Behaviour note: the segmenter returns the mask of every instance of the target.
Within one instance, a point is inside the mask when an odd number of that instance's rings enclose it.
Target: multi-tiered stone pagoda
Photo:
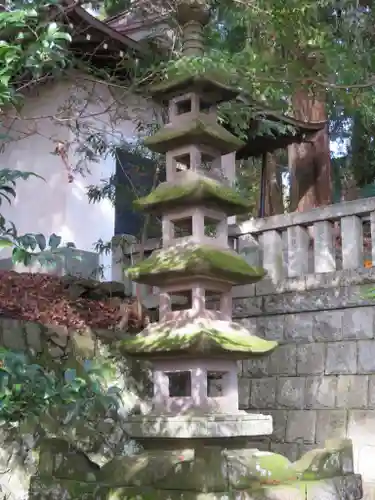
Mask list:
[[[264,270],[252,267],[228,246],[228,216],[248,211],[249,207],[232,186],[234,179],[227,175],[235,168],[224,168],[222,157],[241,148],[241,141],[218,123],[217,105],[234,98],[238,93],[214,77],[205,75],[167,80],[152,89],[153,98],[168,104],[169,122],[145,142],[150,149],[166,155],[166,181],[138,202],[138,207],[162,217],[163,246],[148,258],[128,270],[129,276],[138,283],[158,287],[160,292],[159,322],[151,324],[142,332],[123,341],[122,348],[125,353],[152,362],[154,391],[149,414],[131,417],[126,426],[129,434],[155,453],[170,450],[164,458],[168,463],[180,457],[182,469],[172,466],[169,473],[164,476],[162,498],[169,498],[170,491],[194,490],[196,495],[185,498],[198,498],[200,492],[213,492],[209,499],[224,498],[213,493],[239,489],[246,498],[267,499],[271,486],[285,482],[289,485],[272,491],[273,499],[285,498],[290,486],[291,499],[305,499],[309,489],[317,500],[325,492],[325,484],[319,483],[321,478],[339,477],[340,493],[328,494],[327,499],[361,498],[360,481],[353,473],[351,444],[348,440],[327,443],[327,449],[314,451],[293,464],[280,455],[248,449],[249,437],[272,434],[272,419],[269,415],[251,414],[239,410],[237,372],[238,360],[268,354],[276,347],[276,343],[258,337],[243,326],[232,321],[232,286],[258,282],[264,277]],[[202,30],[208,19],[208,11],[196,1],[178,5],[177,18],[183,29],[184,56],[203,56]],[[172,296],[185,296],[186,307],[174,309]],[[308,487],[306,479],[319,481]]]
[[[241,145],[241,141],[218,124],[216,107],[220,103],[236,96],[236,91],[207,76],[202,76],[164,82],[153,90],[153,97],[169,103],[169,123],[145,142],[151,150],[166,154],[166,182],[162,183],[146,197],[137,201],[140,207],[162,217],[163,248],[127,272],[138,283],[160,287],[159,323],[150,324],[146,330],[123,343],[123,349],[131,355],[152,360],[154,379],[154,396],[152,402],[152,415],[143,420],[141,437],[156,438],[160,432],[160,419],[163,415],[163,436],[172,439],[232,438],[267,434],[272,431],[272,419],[268,416],[247,414],[239,411],[237,371],[237,360],[266,354],[276,347],[276,343],[259,338],[239,324],[232,322],[232,285],[255,283],[264,277],[264,271],[252,267],[228,246],[228,216],[249,211],[248,205],[231,186],[232,179],[227,179],[222,162],[222,156],[236,151]],[[184,27],[184,51],[186,55],[200,55],[202,50],[201,37],[203,26],[207,19],[207,11],[183,4],[178,11],[178,19]],[[172,296],[185,296],[187,308],[174,310]]]

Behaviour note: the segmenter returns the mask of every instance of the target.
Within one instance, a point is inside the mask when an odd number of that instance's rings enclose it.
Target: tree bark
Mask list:
[[[332,203],[332,181],[328,126],[320,131],[308,142],[300,144],[294,144],[289,147],[289,163],[291,187],[291,197],[290,201],[291,211],[307,211],[319,206],[328,205]],[[307,90],[300,90],[294,94],[292,100],[295,118],[306,122],[323,121],[327,119],[324,96],[311,96]]]
[[[277,168],[277,155],[268,153],[267,155],[267,159],[265,175],[265,217],[284,213],[282,180],[281,175]]]

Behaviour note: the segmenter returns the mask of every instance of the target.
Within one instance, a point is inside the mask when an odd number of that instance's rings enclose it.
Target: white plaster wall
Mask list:
[[[112,156],[102,157],[99,162],[86,162],[85,166],[89,171],[85,175],[75,174],[73,183],[69,183],[67,172],[61,157],[52,154],[59,142],[67,146],[69,165],[76,165],[81,158],[77,151],[77,142],[76,135],[66,124],[78,123],[83,135],[94,132],[103,133],[111,144],[134,140],[136,136],[136,124],[135,117],[140,117],[144,120],[153,120],[153,110],[148,104],[139,100],[124,89],[108,88],[105,84],[89,81],[79,75],[73,75],[68,79],[47,84],[36,89],[25,97],[24,105],[18,116],[12,111],[8,112],[7,121],[9,138],[5,141],[0,158],[2,167],[30,171],[42,176],[44,180],[35,178],[17,182],[17,197],[11,206],[3,204],[0,211],[5,218],[14,222],[20,234],[27,232],[40,232],[47,236],[54,232],[62,236],[65,243],[72,240],[79,249],[93,251],[93,244],[100,238],[104,241],[110,240],[114,233],[114,209],[108,201],[93,204],[89,203],[86,193],[87,186],[91,184],[99,184],[101,180],[109,177],[115,170],[115,160]],[[110,257],[104,257],[103,263],[106,268],[106,279],[110,278]],[[0,258],[7,257],[6,251],[1,251]]]

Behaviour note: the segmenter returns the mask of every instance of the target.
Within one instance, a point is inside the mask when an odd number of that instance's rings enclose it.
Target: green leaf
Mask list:
[[[45,250],[46,246],[46,239],[44,235],[40,233],[35,235],[35,239],[41,251]]]
[[[62,240],[62,238],[54,233],[50,236],[48,244],[49,246],[52,250],[56,250],[59,246]]]
[[[0,237],[0,249],[3,249],[8,248],[13,246],[15,244],[12,241],[6,238]]]

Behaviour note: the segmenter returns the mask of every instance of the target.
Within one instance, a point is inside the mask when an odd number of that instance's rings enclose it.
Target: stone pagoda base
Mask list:
[[[292,463],[280,455],[253,449],[239,450],[228,450],[218,446],[208,446],[201,449],[151,450],[132,457],[118,456],[100,468],[89,460],[85,454],[58,440],[50,440],[42,446],[38,475],[32,478],[29,500],[69,499],[74,500],[270,500],[360,500],[362,496],[361,477],[353,473],[352,446],[349,440],[328,441],[325,448],[309,452],[298,461]]]
[[[228,414],[184,415],[169,416],[163,415],[148,415],[132,417],[127,420],[124,426],[125,431],[135,439],[143,438],[148,439],[152,438],[165,439],[185,439],[189,440],[193,439],[216,438],[243,438],[263,435],[268,435],[272,433],[272,417],[268,415],[256,414],[250,414],[243,411],[239,411],[235,414]]]

